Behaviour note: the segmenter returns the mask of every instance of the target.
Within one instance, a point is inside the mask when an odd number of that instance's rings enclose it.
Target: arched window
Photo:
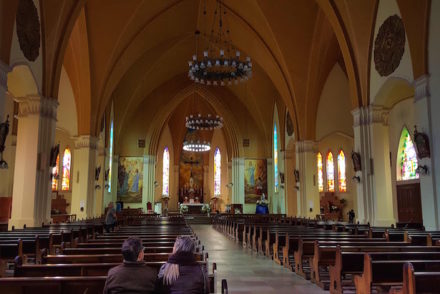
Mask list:
[[[63,155],[63,166],[62,187],[62,191],[69,191],[70,189],[70,182],[71,162],[71,152],[69,148],[66,148]]]
[[[162,195],[167,196],[169,196],[169,186],[170,166],[170,156],[168,147],[165,147],[163,154],[163,168],[162,191]]]
[[[335,191],[334,170],[334,163],[333,156],[331,152],[330,151],[327,155],[326,162],[327,184],[327,187],[329,192],[333,192]]]
[[[277,133],[277,129],[275,124],[274,127],[274,137],[273,135],[274,142],[273,147],[274,145],[274,191],[277,192],[278,192],[279,183],[278,176],[278,150]]]
[[[113,144],[114,128],[114,124],[112,119],[110,126],[109,143],[109,165],[108,184],[108,190],[109,194],[111,192],[112,176],[112,171],[113,153]]]
[[[323,192],[324,188],[323,177],[323,165],[322,156],[320,152],[319,151],[317,155],[317,159],[318,177],[318,186],[319,192]]]
[[[221,156],[220,149],[217,147],[214,154],[214,196],[220,196],[221,192]]]
[[[399,146],[398,159],[397,172],[397,176],[398,180],[405,180],[418,179],[419,175],[416,171],[418,166],[417,157],[414,145],[408,130],[404,128],[401,135]]]
[[[57,156],[56,163],[55,167],[52,168],[52,182],[51,187],[52,185],[52,191],[58,191],[58,187],[59,171],[59,160],[60,158],[59,153]]]
[[[346,168],[345,155],[342,149],[339,153],[338,156],[338,186],[339,192],[345,192],[347,191],[346,176]]]

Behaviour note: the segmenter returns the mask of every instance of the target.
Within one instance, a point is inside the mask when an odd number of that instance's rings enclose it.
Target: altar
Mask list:
[[[188,208],[188,212],[187,210],[186,214],[202,214],[202,212],[201,210],[204,204],[202,203],[184,203],[181,205],[186,205]]]

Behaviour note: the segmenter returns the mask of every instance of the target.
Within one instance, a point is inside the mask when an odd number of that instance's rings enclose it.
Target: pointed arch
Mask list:
[[[317,154],[317,160],[318,178],[318,188],[319,192],[323,192],[324,191],[324,187],[323,170],[323,166],[322,155],[319,151]]]
[[[333,192],[335,191],[335,187],[334,160],[333,155],[331,151],[329,151],[326,157],[326,163],[327,183],[327,189],[329,192]]]
[[[347,192],[346,172],[346,164],[345,155],[342,149],[339,152],[337,160],[338,162],[338,188],[339,192]]]
[[[220,196],[221,192],[221,154],[220,149],[218,146],[215,150],[214,157],[214,196]]]
[[[55,167],[52,168],[52,181],[51,183],[52,191],[58,191],[59,173],[59,162],[60,158],[59,153],[57,156],[56,163]]]
[[[71,170],[71,151],[69,147],[68,147],[64,150],[63,157],[63,167],[62,186],[62,191],[70,191],[70,184],[71,176],[70,178]]]
[[[420,178],[417,172],[418,163],[417,158],[415,147],[412,139],[408,130],[405,126],[401,133],[399,144],[397,163],[396,167],[397,169],[397,180],[400,181],[411,180]]]
[[[165,196],[169,196],[169,191],[170,191],[169,187],[170,181],[170,155],[168,147],[165,147],[163,153],[163,160],[162,179],[162,195]]]

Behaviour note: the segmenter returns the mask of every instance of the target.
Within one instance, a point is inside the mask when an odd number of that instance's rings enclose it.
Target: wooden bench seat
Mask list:
[[[387,290],[394,286],[400,286],[403,282],[403,265],[408,262],[411,262],[416,270],[427,272],[428,271],[440,271],[440,253],[410,252],[404,252],[397,255],[394,253],[368,253],[364,254],[363,274],[359,275],[355,275],[354,280],[357,293],[362,294],[372,293],[374,287],[379,287],[384,288]]]

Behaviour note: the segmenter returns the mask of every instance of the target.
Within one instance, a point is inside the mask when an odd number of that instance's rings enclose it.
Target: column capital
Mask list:
[[[10,66],[6,64],[1,61],[0,62],[0,87],[2,87],[5,89],[7,89],[7,76],[10,71],[11,71],[11,67]]]
[[[155,164],[156,162],[156,157],[155,155],[145,154],[144,155],[144,163],[147,164]]]
[[[57,100],[51,98],[47,98],[43,96],[35,95],[36,96],[14,97],[14,100],[19,103],[19,110],[18,117],[20,118],[32,115],[40,115],[44,117],[52,118],[52,119],[56,120],[56,114],[57,108],[59,104]]]
[[[310,140],[306,140],[304,141],[297,141],[295,144],[296,148],[296,152],[298,153],[317,152],[318,150],[318,143],[314,141]]]
[[[80,149],[84,148],[93,149],[97,149],[98,145],[98,138],[95,137],[90,135],[80,135],[82,136],[73,137],[75,144],[75,149]]]
[[[430,89],[429,82],[430,78],[429,74],[425,74],[413,81],[413,86],[415,91],[414,96],[414,101],[416,102],[420,100],[430,96]]]
[[[383,106],[371,105],[366,107],[360,107],[353,110],[351,112],[353,116],[353,126],[356,127],[367,125],[375,123],[381,123],[386,126],[388,123],[389,110]]]

